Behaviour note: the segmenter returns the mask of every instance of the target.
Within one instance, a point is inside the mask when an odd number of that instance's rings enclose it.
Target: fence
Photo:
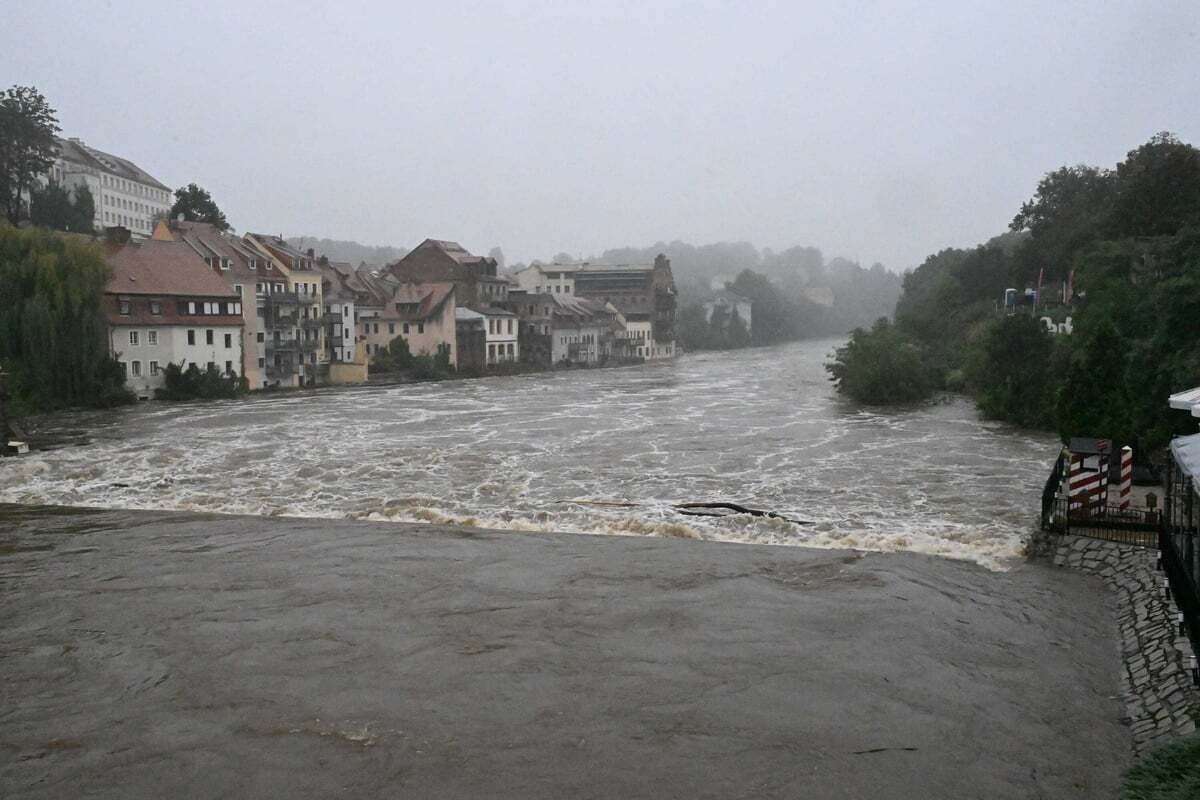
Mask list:
[[[1200,653],[1200,564],[1196,544],[1197,532],[1181,529],[1174,532],[1165,527],[1159,534],[1159,546],[1163,568],[1167,575],[1174,600],[1182,613],[1185,626],[1195,652]]]

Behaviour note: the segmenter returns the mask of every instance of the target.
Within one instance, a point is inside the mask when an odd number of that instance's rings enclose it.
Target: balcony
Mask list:
[[[266,306],[292,305],[291,306],[300,304],[301,300],[299,295],[294,292],[274,292],[276,293],[265,294],[261,296]]]
[[[269,317],[266,318],[268,323],[271,327],[282,328],[291,328],[297,326],[298,316],[294,313],[288,314],[279,314],[273,318]]]
[[[343,320],[341,313],[328,312],[323,314],[321,318],[322,322],[326,324],[332,324],[341,323]]]
[[[276,340],[268,338],[265,342],[265,352],[268,356],[275,352],[292,352],[297,350],[299,341],[295,339],[288,338]]]
[[[331,336],[329,339],[329,343],[331,347],[342,347],[346,344],[353,344],[353,337]]]
[[[315,338],[310,339],[295,339],[296,349],[303,353],[314,352],[318,349],[319,343],[319,339]]]
[[[300,328],[307,330],[316,330],[320,329],[325,325],[321,319],[306,318],[300,320]]]

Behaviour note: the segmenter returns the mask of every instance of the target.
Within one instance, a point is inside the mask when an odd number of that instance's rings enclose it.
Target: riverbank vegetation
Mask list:
[[[1121,800],[1192,800],[1200,796],[1200,734],[1195,734],[1171,743],[1155,751],[1138,763],[1127,773],[1121,793]]]
[[[394,374],[412,380],[428,381],[433,380],[443,380],[454,375],[455,371],[450,362],[448,353],[413,355],[403,336],[397,336],[385,347],[380,349],[372,358],[368,366],[369,374],[373,377],[383,374]]]
[[[1175,433],[1191,431],[1190,420],[1168,412],[1166,395],[1200,383],[1200,212],[1200,151],[1164,132],[1134,150],[1112,170],[1088,166],[1063,167],[1046,175],[1014,218],[1008,232],[972,249],[947,249],[930,256],[919,268],[905,275],[893,326],[856,330],[827,366],[839,390],[866,403],[891,402],[897,399],[878,384],[900,379],[884,367],[920,369],[925,378],[904,381],[905,388],[923,387],[922,397],[943,389],[972,394],[985,416],[1069,435],[1099,435],[1144,448],[1160,447]],[[1006,288],[1039,292],[1039,304],[1004,306]],[[1072,318],[1072,332],[1050,333],[1042,318]]]
[[[134,401],[133,395],[125,388],[122,366],[109,357],[106,342],[107,321],[101,303],[109,272],[98,246],[83,237],[66,236],[39,229],[19,229],[0,223],[0,364],[9,375],[8,388],[16,415],[69,407],[108,407]]]
[[[203,372],[194,362],[184,369],[178,364],[170,362],[164,370],[164,387],[155,390],[155,398],[160,400],[179,401],[221,399],[231,399],[246,393],[248,389],[245,379],[235,375],[223,375],[215,365],[209,365]]]

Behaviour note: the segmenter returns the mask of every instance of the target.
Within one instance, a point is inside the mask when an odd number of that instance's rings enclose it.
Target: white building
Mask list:
[[[94,224],[96,228],[122,226],[138,237],[149,237],[154,230],[155,215],[167,215],[174,202],[172,191],[132,162],[87,146],[78,138],[57,141],[58,154],[46,177],[67,189],[72,190],[80,185],[86,185],[91,192],[95,205]]]
[[[477,312],[484,318],[484,328],[486,335],[486,365],[518,362],[520,357],[518,339],[519,324],[517,316],[506,310],[488,306],[480,308]]]
[[[183,241],[133,240],[122,242],[117,238],[106,249],[106,260],[113,273],[104,291],[109,325],[108,340],[110,353],[124,367],[127,387],[142,399],[153,398],[154,390],[164,385],[163,371],[172,362],[184,369],[193,364],[203,371],[212,365],[224,375],[240,375],[243,362],[243,317],[241,298]]]
[[[529,294],[543,294],[570,295],[574,294],[574,274],[586,266],[585,262],[577,264],[534,264],[516,272],[514,276],[518,286]]]

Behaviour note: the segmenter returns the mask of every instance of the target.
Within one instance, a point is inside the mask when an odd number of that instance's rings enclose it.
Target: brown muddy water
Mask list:
[[[770,544],[916,551],[971,560],[1001,570],[1013,564],[1035,517],[1038,492],[1056,445],[1053,437],[981,420],[969,400],[958,398],[904,410],[865,409],[835,396],[822,365],[839,340],[822,340],[741,352],[688,355],[670,364],[374,388],[336,389],[210,403],[174,405],[151,403],[111,412],[61,415],[42,422],[42,435],[83,441],[0,463],[0,502],[462,524],[498,529],[681,537]],[[813,522],[810,526],[743,516],[713,518],[682,517],[670,507],[678,502],[730,501]]]

